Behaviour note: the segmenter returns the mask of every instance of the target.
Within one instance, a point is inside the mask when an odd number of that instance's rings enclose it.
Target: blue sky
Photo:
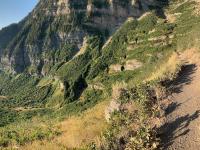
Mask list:
[[[0,29],[12,23],[14,23],[18,22],[26,16],[32,10],[39,0],[0,0]]]

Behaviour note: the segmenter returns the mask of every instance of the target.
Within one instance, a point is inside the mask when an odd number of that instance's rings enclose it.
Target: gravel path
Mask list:
[[[162,128],[164,129],[164,134],[162,135],[163,147],[164,150],[200,150],[200,94],[200,60],[193,63],[187,63],[183,68],[173,85],[175,88],[174,92],[171,97],[170,99],[171,103],[166,110],[166,122]]]

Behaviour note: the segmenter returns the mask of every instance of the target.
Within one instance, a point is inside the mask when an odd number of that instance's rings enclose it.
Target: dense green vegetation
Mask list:
[[[1,46],[0,44],[0,49],[2,49],[6,48],[6,47],[9,42],[10,41],[12,40],[15,34],[19,31],[20,25],[21,24],[13,24],[9,26],[4,28],[0,31],[0,40]]]
[[[39,80],[39,79],[29,76],[31,75],[22,74],[15,77],[5,77],[8,75],[4,74],[1,74],[1,92],[0,94],[2,95],[9,96],[8,99],[10,100],[5,99],[0,101],[1,105],[8,108],[17,107],[39,107],[44,106],[45,103],[47,98],[52,95],[51,91],[52,91],[51,86],[42,87],[38,87],[36,86]]]
[[[53,124],[49,122],[47,123],[39,121],[27,121],[26,123],[22,122],[20,122],[7,126],[3,128],[0,128],[0,147],[6,147],[10,145],[11,144],[18,143],[16,144],[22,145],[32,141],[45,139],[49,139],[49,140],[55,136],[59,135],[60,133],[59,129],[57,127],[53,126]]]

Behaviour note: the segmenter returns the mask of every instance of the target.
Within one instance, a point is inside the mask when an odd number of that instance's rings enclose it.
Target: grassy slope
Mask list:
[[[59,127],[62,132],[62,135],[55,137],[53,140],[49,141],[46,140],[42,141],[36,141],[31,144],[28,144],[22,147],[22,149],[54,149],[75,148],[73,147],[79,148],[85,146],[85,144],[88,144],[92,142],[98,142],[100,136],[102,131],[103,131],[107,128],[107,124],[104,116],[104,112],[105,108],[108,104],[108,100],[100,103],[91,109],[88,110],[79,116],[74,116],[58,124]]]

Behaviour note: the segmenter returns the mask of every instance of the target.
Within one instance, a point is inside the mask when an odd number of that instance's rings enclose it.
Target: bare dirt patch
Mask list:
[[[142,67],[143,64],[137,60],[135,59],[131,60],[128,60],[125,65],[124,68],[125,66],[125,70],[134,70],[138,68]]]
[[[166,14],[166,18],[169,23],[174,23],[176,20],[176,15],[174,14]]]
[[[124,65],[118,64],[114,64],[109,67],[109,73],[114,73],[124,71],[129,71],[133,70],[132,71],[139,68],[143,66],[143,63],[135,59],[131,59],[133,60],[127,60]]]

